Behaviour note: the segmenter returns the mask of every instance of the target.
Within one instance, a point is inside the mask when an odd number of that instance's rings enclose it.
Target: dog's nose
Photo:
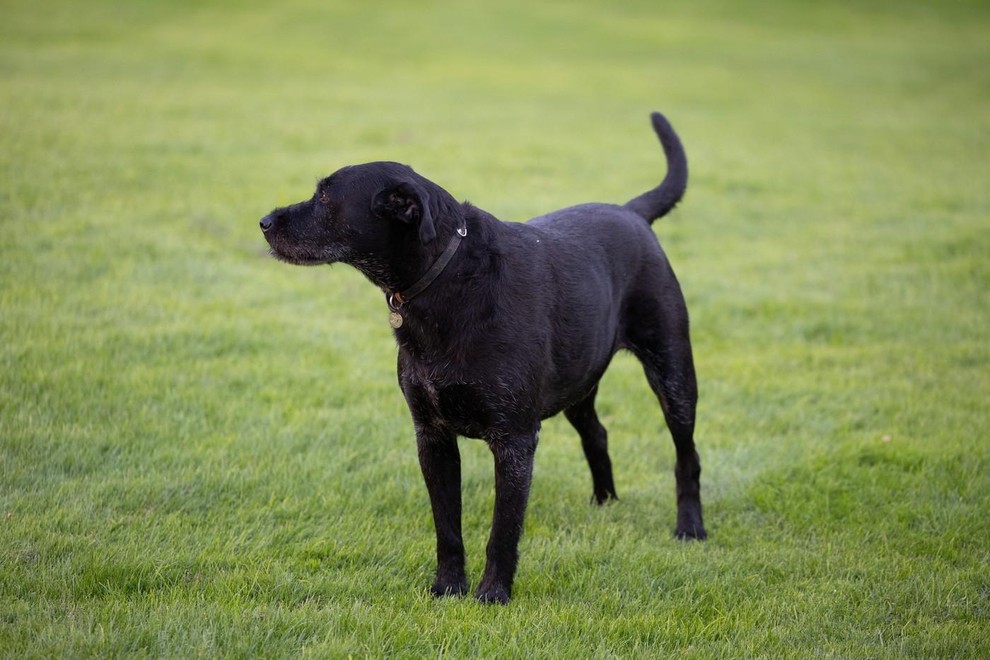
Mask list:
[[[267,233],[273,226],[275,221],[274,214],[269,214],[260,220],[260,227],[262,231]]]

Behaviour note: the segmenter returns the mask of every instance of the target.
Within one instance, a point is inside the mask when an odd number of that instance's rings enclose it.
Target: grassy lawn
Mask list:
[[[988,657],[990,649],[990,10],[985,2],[605,2],[324,2],[313,0],[214,2],[4,0],[0,29],[0,656],[425,656],[592,657],[697,656]],[[664,111],[682,136],[692,170],[686,200],[655,227],[689,298],[701,390],[698,435],[709,542],[684,545],[674,540],[673,448],[636,360],[618,355],[602,386],[598,405],[609,432],[620,502],[600,509],[588,504],[592,484],[576,435],[561,417],[544,424],[512,604],[503,608],[428,597],[434,564],[432,523],[407,411],[395,381],[395,350],[381,293],[348,267],[298,269],[270,260],[256,221],[272,207],[308,197],[317,178],[345,164],[381,159],[405,161],[456,195],[511,221],[580,201],[625,201],[658,182],[664,162],[647,117]],[[493,498],[492,458],[482,442],[462,440],[465,539],[472,585],[480,578]]]

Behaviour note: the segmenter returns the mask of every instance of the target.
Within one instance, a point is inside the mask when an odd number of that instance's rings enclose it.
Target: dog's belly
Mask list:
[[[594,389],[597,385],[608,365],[608,360],[600,365],[589,366],[589,370],[576,374],[566,384],[560,383],[549,391],[542,403],[540,418],[546,419],[555,415],[585,399]]]

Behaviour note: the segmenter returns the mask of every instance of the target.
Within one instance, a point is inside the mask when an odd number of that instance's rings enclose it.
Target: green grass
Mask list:
[[[533,2],[333,3],[299,0],[214,3],[6,0],[0,15],[0,640],[4,657],[369,655],[555,657],[693,655],[697,656],[986,657],[990,654],[990,264],[990,39],[990,9],[983,2]],[[654,108],[667,113],[686,145],[693,173],[684,204],[656,226],[689,299],[702,395],[698,431],[709,542],[685,545],[674,541],[673,449],[636,361],[622,354],[607,374],[600,398],[622,501],[602,509],[588,505],[591,483],[576,436],[562,419],[544,425],[513,603],[504,608],[429,598],[434,534],[410,425],[394,376],[394,349],[382,295],[347,267],[295,269],[267,258],[256,220],[271,208],[309,195],[316,179],[342,165],[373,159],[397,159],[502,218],[517,220],[582,200],[623,201],[657,183],[663,159],[647,120]],[[482,442],[462,441],[469,578],[479,580],[492,503],[492,461]]]

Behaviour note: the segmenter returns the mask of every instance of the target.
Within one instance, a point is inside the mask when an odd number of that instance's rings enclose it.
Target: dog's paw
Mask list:
[[[436,597],[458,596],[462,596],[466,594],[468,590],[466,577],[462,576],[454,578],[442,578],[438,576],[431,588],[431,594]]]
[[[675,536],[678,540],[685,541],[697,540],[702,541],[707,539],[707,533],[703,526],[699,524],[697,525],[687,526],[683,527],[679,526],[675,531]]]
[[[476,599],[482,603],[489,604],[499,604],[503,605],[507,604],[510,599],[510,590],[503,585],[484,582],[479,586],[475,595]]]
[[[620,500],[613,490],[608,492],[600,493],[596,492],[591,495],[590,502],[599,506],[615,502]]]

